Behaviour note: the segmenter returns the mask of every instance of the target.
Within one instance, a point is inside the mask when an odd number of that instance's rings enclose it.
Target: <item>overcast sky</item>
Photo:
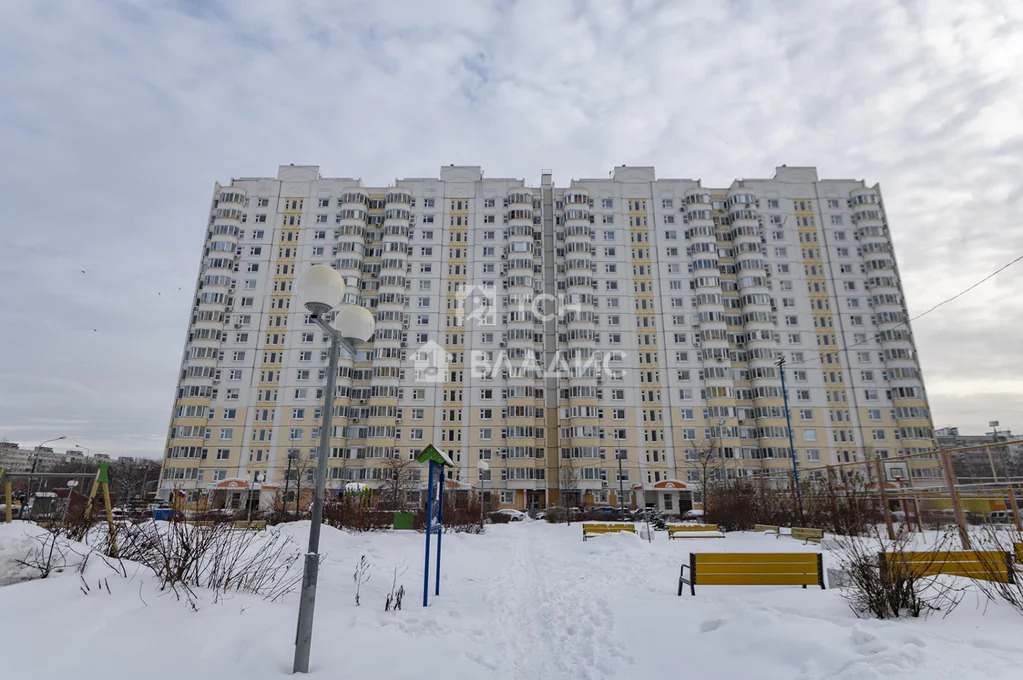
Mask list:
[[[0,437],[30,445],[61,435],[96,452],[158,456],[164,444],[213,183],[241,176],[274,176],[279,163],[316,164],[325,176],[353,176],[381,186],[399,177],[436,176],[441,164],[481,165],[489,176],[520,177],[538,184],[540,168],[553,168],[555,181],[604,176],[615,164],[654,165],[659,177],[702,178],[706,185],[726,186],[736,177],[770,177],[777,165],[817,165],[821,176],[881,183],[911,313],[916,315],[1023,253],[1023,2],[611,2],[232,2],[67,2],[0,2],[0,186],[4,255],[0,262]],[[991,419],[1023,432],[1023,268],[1022,263],[913,324],[936,426],[983,432]]]

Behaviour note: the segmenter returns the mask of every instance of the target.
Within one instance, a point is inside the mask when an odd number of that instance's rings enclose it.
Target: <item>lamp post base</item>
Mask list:
[[[313,618],[315,605],[316,587],[318,574],[319,556],[315,553],[307,553],[305,559],[303,583],[300,598],[300,606],[296,639],[296,645],[293,669],[293,673],[307,673],[309,668]]]

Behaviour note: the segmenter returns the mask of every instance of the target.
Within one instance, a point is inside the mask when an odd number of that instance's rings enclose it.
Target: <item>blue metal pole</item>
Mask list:
[[[431,461],[428,468],[428,492],[426,510],[426,543],[424,573],[423,606],[428,606],[429,576],[430,550],[430,537],[432,529],[431,522],[433,499],[433,469],[434,463]]]
[[[438,465],[439,500],[438,515],[438,524],[437,553],[435,583],[435,595],[439,595],[439,588],[441,572],[441,551],[443,528],[443,506],[444,484],[444,476],[443,469]]]
[[[781,384],[789,444],[789,451],[792,463],[793,473],[793,480],[801,521],[804,517],[803,506],[799,481],[798,467],[793,439],[793,434],[785,384],[785,375],[784,368],[785,360],[783,355],[776,362],[778,366],[781,379]]]

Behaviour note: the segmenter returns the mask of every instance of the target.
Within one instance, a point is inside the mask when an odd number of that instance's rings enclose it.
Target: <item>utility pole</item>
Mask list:
[[[784,368],[785,360],[784,356],[779,356],[776,364],[779,369],[784,408],[787,426],[787,431],[789,443],[789,449],[793,472],[793,484],[797,500],[801,522],[804,516],[802,499],[799,479],[798,466],[794,444],[790,413],[788,405]]]
[[[624,485],[622,466],[622,455],[619,451],[616,456],[618,465],[619,495],[620,504],[623,514],[625,510]]]

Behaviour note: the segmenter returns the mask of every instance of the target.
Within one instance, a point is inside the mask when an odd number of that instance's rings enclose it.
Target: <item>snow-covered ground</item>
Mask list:
[[[347,534],[324,526],[311,675],[324,678],[465,678],[550,680],[566,678],[747,678],[761,680],[836,678],[1023,678],[1023,616],[971,593],[948,618],[891,621],[857,620],[837,590],[793,587],[697,587],[696,596],[676,597],[679,567],[691,551],[819,551],[787,537],[730,533],[726,539],[668,539],[662,531],[649,543],[634,535],[606,535],[582,542],[581,527],[528,522],[491,526],[484,536],[445,534],[441,595],[422,608],[423,535],[412,533]],[[0,588],[0,668],[16,678],[101,677],[114,679],[275,678],[290,674],[297,612],[297,595],[272,604],[252,595],[231,595],[216,603],[207,593],[196,612],[170,595],[157,592],[153,576],[129,568],[130,582],[97,561],[90,561],[87,578],[91,588],[86,595],[75,570]],[[32,524],[0,525],[0,577],[25,574],[11,565],[32,542],[23,537]],[[406,591],[403,611],[387,614],[382,609],[396,567]],[[354,605],[353,571],[363,554],[372,566],[370,580],[362,586],[361,607]],[[308,522],[282,527],[304,546]]]

